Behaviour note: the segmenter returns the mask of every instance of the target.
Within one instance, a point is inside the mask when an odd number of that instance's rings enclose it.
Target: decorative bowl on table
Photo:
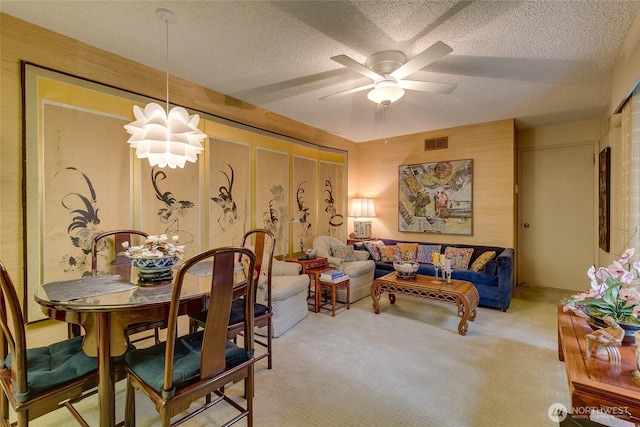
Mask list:
[[[131,261],[131,265],[139,270],[138,274],[141,282],[156,282],[169,280],[173,279],[171,269],[183,257],[185,245],[178,245],[178,236],[173,236],[170,242],[166,234],[161,235],[149,235],[144,243],[139,246],[129,246],[128,242],[124,242],[125,254]]]
[[[138,276],[140,280],[139,284],[143,286],[172,280],[173,276],[171,269],[178,262],[179,258],[178,256],[162,256],[164,257],[146,258],[138,257],[134,258],[130,258],[132,266],[138,269]]]
[[[308,259],[312,259],[316,258],[317,249],[307,249],[305,250],[306,258]]]
[[[405,261],[397,261],[393,263],[393,265],[397,276],[402,279],[415,279],[419,265],[417,262]]]
[[[170,271],[173,266],[178,262],[179,258],[178,256],[164,256],[162,257],[135,257],[130,258],[132,266],[137,268],[140,272],[147,273],[158,273]]]

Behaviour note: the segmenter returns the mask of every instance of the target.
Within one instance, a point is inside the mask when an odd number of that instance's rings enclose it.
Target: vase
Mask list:
[[[179,259],[177,256],[165,256],[163,257],[132,257],[130,258],[132,266],[138,269],[138,276],[140,280],[140,284],[144,286],[146,284],[166,281],[172,279],[172,275],[171,268],[177,263]]]

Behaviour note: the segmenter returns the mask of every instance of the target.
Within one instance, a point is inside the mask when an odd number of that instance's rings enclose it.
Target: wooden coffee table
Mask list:
[[[577,415],[588,417],[592,410],[600,410],[621,419],[635,423],[640,423],[640,387],[631,381],[630,372],[636,369],[635,345],[623,344],[620,348],[621,364],[611,364],[605,356],[586,357],[585,346],[586,346],[585,335],[593,331],[585,319],[577,316],[570,312],[563,312],[562,306],[558,306],[558,358],[565,363],[571,397],[571,408],[566,408]]]
[[[417,274],[416,279],[407,280],[397,277],[396,273],[392,272],[375,280],[371,286],[371,295],[373,302],[373,309],[377,315],[380,311],[379,301],[382,293],[388,292],[390,304],[395,304],[395,293],[402,294],[454,304],[458,307],[458,315],[461,319],[458,326],[458,334],[466,335],[468,328],[468,321],[475,321],[476,311],[479,301],[479,295],[477,290],[471,282],[453,279],[450,284],[446,283],[436,284],[432,283],[434,277]]]

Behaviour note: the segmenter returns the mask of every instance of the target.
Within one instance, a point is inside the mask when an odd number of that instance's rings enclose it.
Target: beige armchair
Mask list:
[[[335,257],[333,254],[337,248],[346,246],[343,242],[330,236],[319,236],[314,239],[313,248],[317,250],[316,256],[321,257],[327,257],[329,266],[343,272],[350,277],[350,303],[354,302],[370,295],[370,288],[374,278],[375,265],[374,261],[368,259],[370,254],[367,251],[355,250],[354,254],[357,260],[355,261],[346,261],[342,258]],[[342,289],[337,292],[337,300],[341,302],[346,302],[346,291]]]
[[[308,315],[307,294],[310,280],[308,275],[300,275],[301,268],[300,264],[273,259],[272,270],[272,307],[273,337],[277,338],[293,327]],[[256,301],[265,304],[267,300],[267,279],[264,275],[259,277]],[[257,328],[256,333],[263,336],[267,336],[267,327]]]

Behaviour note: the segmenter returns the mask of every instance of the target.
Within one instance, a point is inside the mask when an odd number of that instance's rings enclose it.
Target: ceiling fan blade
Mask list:
[[[404,89],[445,94],[449,94],[458,86],[456,84],[420,81],[402,80],[398,82],[398,85]]]
[[[397,80],[400,80],[409,75],[423,68],[429,64],[443,57],[452,52],[452,48],[440,41],[438,41],[428,48],[391,73],[389,76]]]
[[[375,81],[383,79],[384,77],[380,75],[349,57],[345,55],[338,55],[330,58],[333,60]]]
[[[373,89],[376,85],[373,83],[367,85],[354,88],[339,92],[325,96],[318,98],[321,100],[325,100],[331,98],[338,97],[350,94],[369,89]]]

